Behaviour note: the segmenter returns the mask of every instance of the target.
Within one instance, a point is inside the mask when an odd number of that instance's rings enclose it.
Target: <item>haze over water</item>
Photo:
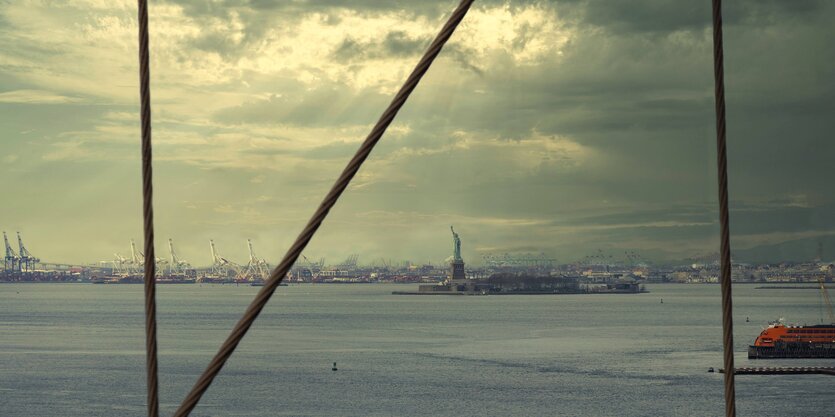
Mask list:
[[[408,285],[300,285],[281,287],[195,411],[194,415],[299,416],[376,416],[399,415],[454,416],[512,415],[607,416],[717,416],[723,412],[722,375],[706,373],[708,367],[722,367],[719,287],[706,285],[647,285],[651,293],[628,295],[497,296],[476,297],[396,296],[389,294]],[[48,415],[79,416],[144,415],[145,391],[142,287],[138,285],[7,284],[0,287],[0,414],[10,417]],[[161,400],[162,416],[171,414],[252,298],[258,288],[211,285],[158,287]],[[747,361],[745,349],[768,321],[784,315],[787,321],[812,324],[820,320],[816,290],[756,290],[754,285],[736,285],[734,289],[736,365],[832,365],[825,360]],[[797,376],[737,376],[738,415],[777,416],[822,416],[835,410],[832,376],[805,375]],[[330,371],[334,360],[340,370]]]

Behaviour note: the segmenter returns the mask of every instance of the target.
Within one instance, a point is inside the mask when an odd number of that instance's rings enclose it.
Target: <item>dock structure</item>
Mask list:
[[[735,368],[734,375],[784,375],[807,374],[818,374],[831,375],[835,376],[835,367],[745,367],[741,368]],[[719,369],[719,373],[724,373],[724,369]]]

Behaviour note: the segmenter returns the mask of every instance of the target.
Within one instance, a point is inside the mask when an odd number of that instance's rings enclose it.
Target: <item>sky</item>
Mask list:
[[[477,265],[486,253],[543,253],[567,263],[599,250],[617,257],[628,250],[656,263],[717,253],[718,239],[711,15],[710,2],[566,0],[562,1],[477,1],[305,253],[333,264],[356,252],[363,264],[385,260],[441,263],[452,254],[451,224],[461,236],[464,260]],[[209,238],[224,257],[246,262],[246,239],[252,239],[257,254],[274,264],[282,256],[456,4],[452,1],[218,0],[149,1],[157,254],[167,255],[167,238],[173,239],[179,255],[197,266],[210,264]],[[56,262],[95,262],[129,254],[129,240],[142,238],[136,3],[131,0],[0,0],[0,229],[22,233],[28,249],[41,259]],[[804,247],[791,256],[813,258],[814,242],[827,242],[825,253],[835,258],[834,140],[835,89],[834,2],[822,0],[739,0],[725,4],[725,47],[732,248],[757,255],[762,248]]]

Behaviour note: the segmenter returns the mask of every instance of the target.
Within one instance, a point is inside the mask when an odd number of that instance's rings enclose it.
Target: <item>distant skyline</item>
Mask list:
[[[438,263],[452,254],[449,225],[461,234],[463,259],[479,264],[483,253],[544,252],[566,263],[600,250],[614,254],[633,251],[655,262],[715,253],[718,248],[710,2],[568,0],[564,1],[478,1],[305,253],[335,262],[357,252],[363,264],[379,258]],[[151,2],[150,10],[157,253],[167,256],[167,238],[173,238],[180,256],[196,265],[209,264],[209,238],[229,259],[246,259],[246,238],[252,239],[257,253],[274,264],[284,253],[457,1],[327,1],[275,2],[182,0]],[[128,254],[131,239],[142,245],[135,1],[84,0],[60,4],[23,0],[0,4],[0,231],[21,232],[29,249],[41,259],[58,262],[94,262]],[[835,255],[835,195],[832,191],[835,119],[834,3],[820,0],[774,1],[742,0],[725,4],[725,38],[732,246],[737,252],[769,257],[813,258],[819,240],[828,256]]]

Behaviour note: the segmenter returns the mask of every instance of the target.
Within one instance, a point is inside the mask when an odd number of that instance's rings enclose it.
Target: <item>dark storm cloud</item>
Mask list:
[[[636,0],[625,2],[615,2],[604,0],[564,0],[552,2],[558,10],[564,11],[567,15],[581,20],[586,24],[598,26],[615,33],[633,32],[660,35],[677,31],[700,30],[711,25],[712,10],[710,2],[701,2],[670,0]],[[726,25],[734,25],[744,23],[760,24],[764,22],[773,23],[797,18],[802,19],[819,12],[826,7],[826,0],[799,0],[795,1],[775,0],[741,0],[723,3],[723,20]]]
[[[691,223],[711,223],[716,220],[713,206],[703,205],[694,205],[672,204],[667,207],[659,208],[646,208],[639,211],[624,210],[613,213],[600,214],[589,216],[581,216],[571,220],[576,221],[585,225],[596,226],[609,226],[629,224],[637,224],[660,223],[667,222],[671,224],[678,223],[684,224]]]
[[[422,52],[431,41],[431,37],[421,37],[416,39],[401,31],[394,30],[384,35],[381,41],[368,42],[363,43],[351,38],[349,34],[342,43],[332,54],[333,58],[342,62],[355,62],[373,58],[416,56]]]
[[[345,9],[361,11],[397,11],[406,10],[415,11],[419,13],[442,6],[449,6],[450,10],[458,2],[445,0],[427,0],[417,3],[410,0],[312,0],[290,1],[255,0],[223,0],[210,2],[199,0],[169,0],[168,3],[181,5],[192,15],[215,15],[230,10],[252,10],[264,13],[275,12],[304,14],[303,13],[330,11],[336,9]],[[496,3],[490,1],[486,3]]]
[[[345,38],[336,50],[332,53],[332,57],[339,61],[343,62],[358,59],[363,59],[365,56],[365,52],[363,46],[357,41],[350,38]]]
[[[401,31],[394,31],[387,34],[382,44],[383,48],[387,55],[394,56],[411,56],[419,53],[432,41],[429,36],[416,39],[412,39],[405,33]]]
[[[225,56],[237,55],[241,49],[239,43],[234,41],[229,33],[219,32],[207,32],[189,43],[191,47],[208,52],[215,52]]]
[[[587,24],[604,27],[608,30],[619,32],[667,32],[681,30],[697,29],[705,26],[709,18],[710,8],[709,2],[683,2],[672,0],[640,0],[625,2],[613,2],[596,0],[565,1],[556,2],[556,7],[567,5],[569,15],[580,18]]]
[[[345,10],[355,11],[359,13],[380,12],[404,12],[408,15],[437,17],[440,13],[446,13],[443,6],[448,4],[451,10],[453,3],[438,1],[422,1],[417,3],[409,1],[301,1],[287,2],[283,1],[227,0],[215,2],[184,0],[168,2],[182,6],[185,14],[199,22],[217,18],[231,22],[234,17],[239,17],[244,25],[243,30],[243,39],[237,44],[229,41],[229,33],[225,31],[214,32],[208,31],[191,43],[194,47],[219,53],[228,57],[240,57],[243,50],[242,45],[252,45],[263,41],[265,34],[271,29],[280,28],[282,23],[314,13],[320,13],[321,21],[325,24],[338,24],[340,19],[336,11]],[[395,53],[411,46],[412,40],[399,39],[394,35],[383,44],[386,48]]]
[[[732,213],[734,232],[740,234],[750,234],[784,232],[825,231],[835,231],[835,205],[831,204],[809,207],[795,207],[789,206],[765,208],[759,206],[751,208],[743,204],[737,204]]]

